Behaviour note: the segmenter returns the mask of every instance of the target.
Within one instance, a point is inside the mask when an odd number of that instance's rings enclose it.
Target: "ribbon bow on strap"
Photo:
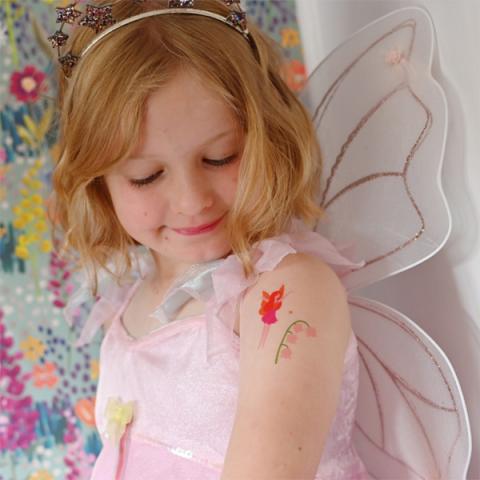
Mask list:
[[[117,397],[110,397],[107,403],[105,415],[107,420],[106,435],[113,443],[118,444],[125,431],[127,425],[131,422],[133,418],[134,402],[132,401],[124,402]]]

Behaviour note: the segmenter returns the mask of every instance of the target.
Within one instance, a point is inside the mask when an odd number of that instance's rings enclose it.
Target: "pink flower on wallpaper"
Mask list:
[[[64,308],[66,306],[66,302],[63,302],[65,301],[59,299],[55,299],[53,302],[53,305],[58,308]]]
[[[75,417],[73,413],[70,409],[64,410],[64,416],[66,420],[67,425],[64,434],[64,443],[72,443],[76,441],[79,437],[77,434],[78,432],[75,426]]]
[[[84,447],[84,441],[80,430],[76,425],[76,420],[72,410],[66,410],[64,413],[67,423],[67,429],[64,436],[64,441],[67,446],[67,452],[64,458],[64,462],[67,468],[65,480],[78,480],[90,478],[93,464],[95,460],[95,455],[86,453]]]
[[[2,164],[6,163],[7,158],[7,154],[5,149],[2,147],[0,147],[0,164]]]
[[[57,308],[62,309],[67,305],[68,298],[75,289],[75,285],[69,281],[71,274],[67,268],[69,266],[66,261],[61,259],[54,251],[52,251],[50,261],[50,274],[51,278],[47,288],[54,294],[53,305]]]
[[[6,374],[11,376],[10,382],[7,389],[6,388],[7,393],[11,394],[12,395],[20,395],[24,392],[25,386],[25,385],[22,381],[18,381],[20,380],[14,377],[20,372],[20,370],[18,366],[13,369],[7,372],[7,369],[5,369]],[[12,370],[16,370],[16,372],[12,372]]]
[[[28,448],[36,438],[36,433],[35,429],[38,418],[38,413],[33,406],[32,397],[23,395],[26,384],[31,374],[22,373],[20,362],[23,356],[21,352],[13,351],[14,347],[13,337],[9,334],[3,321],[4,313],[0,307],[0,451],[14,451],[20,449]]]
[[[44,83],[46,77],[45,73],[37,69],[32,65],[27,65],[23,71],[16,71],[12,73],[10,80],[10,91],[20,102],[34,102],[38,100],[41,93],[46,90]]]

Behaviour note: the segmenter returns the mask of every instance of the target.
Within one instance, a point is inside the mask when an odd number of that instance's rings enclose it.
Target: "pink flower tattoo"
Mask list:
[[[310,326],[309,323],[303,320],[297,320],[291,324],[286,330],[283,336],[277,351],[275,359],[275,364],[277,364],[280,358],[289,360],[293,357],[293,352],[290,345],[297,344],[300,333],[305,333],[307,337],[316,337],[317,333],[315,328]]]

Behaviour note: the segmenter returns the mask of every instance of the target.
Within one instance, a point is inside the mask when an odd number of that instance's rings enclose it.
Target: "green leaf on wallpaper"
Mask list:
[[[45,111],[40,121],[39,126],[39,132],[40,130],[42,140],[44,139],[50,128],[53,116],[53,108],[54,107],[50,106]]]
[[[36,124],[34,122],[28,114],[27,114],[23,116],[23,118],[24,122],[29,131],[30,131],[35,138],[38,138],[38,132]]]
[[[52,47],[47,39],[50,34],[43,28],[42,24],[38,21],[36,17],[32,17],[31,23],[33,32],[37,45],[47,58],[49,58],[53,61],[56,61],[57,57],[56,51]]]
[[[26,128],[22,126],[18,126],[17,128],[17,132],[20,137],[24,143],[28,144],[29,146],[34,147],[35,145],[35,141],[32,137],[30,133]]]
[[[45,138],[49,130],[53,116],[53,107],[50,106],[45,110],[39,123],[38,124],[27,114],[23,114],[23,120],[26,128],[21,125],[17,126],[17,132],[23,141],[33,147],[38,147]]]

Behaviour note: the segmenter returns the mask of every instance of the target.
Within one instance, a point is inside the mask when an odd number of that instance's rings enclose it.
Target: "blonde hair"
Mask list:
[[[138,243],[128,235],[118,221],[103,176],[116,164],[129,156],[137,143],[148,97],[174,78],[176,71],[181,67],[193,68],[212,90],[220,96],[236,115],[245,135],[245,145],[241,161],[236,197],[227,222],[227,232],[232,250],[242,262],[246,276],[253,271],[250,249],[255,242],[280,234],[288,227],[293,217],[298,217],[312,227],[322,212],[315,198],[321,171],[321,157],[313,126],[308,113],[284,81],[280,49],[250,21],[249,28],[258,49],[258,61],[248,42],[232,28],[209,18],[185,15],[165,15],[143,19],[118,29],[97,44],[79,63],[68,80],[60,75],[59,97],[60,119],[60,158],[53,172],[54,215],[64,234],[64,251],[75,251],[79,257],[79,266],[90,272],[95,295],[99,268],[105,269],[120,279],[132,269],[129,248]],[[120,19],[148,10],[166,6],[167,1],[143,2],[136,4],[128,0],[118,0],[113,7],[113,17]],[[84,49],[95,34],[83,26],[74,32],[71,47],[74,54]],[[229,9],[219,0],[197,0],[196,7],[225,15]],[[112,259],[116,267],[112,269],[107,266]]]

